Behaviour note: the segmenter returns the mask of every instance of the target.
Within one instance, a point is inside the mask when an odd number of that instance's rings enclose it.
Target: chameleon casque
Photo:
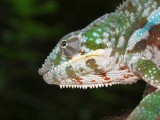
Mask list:
[[[85,28],[81,30],[70,33],[62,38],[57,45],[49,55],[42,66],[39,70],[39,74],[43,76],[44,80],[49,84],[54,84],[58,85],[62,88],[96,88],[106,86],[110,86],[116,84],[131,84],[136,82],[142,79],[152,86],[156,88],[156,90],[145,97],[144,97],[140,103],[133,112],[129,115],[128,120],[160,120],[160,0],[128,0],[118,7],[114,13],[106,14],[96,20],[90,24]]]

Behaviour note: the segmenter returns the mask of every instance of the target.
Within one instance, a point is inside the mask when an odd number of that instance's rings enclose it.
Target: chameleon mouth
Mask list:
[[[111,86],[117,84],[132,84],[133,82],[137,82],[138,77],[133,75],[132,73],[127,73],[125,72],[129,70],[123,70],[125,71],[121,71],[121,73],[116,74],[117,71],[112,71],[107,73],[109,74],[103,75],[105,74],[97,75],[90,75],[92,74],[85,76],[84,77],[83,75],[82,80],[79,80],[75,78],[76,79],[70,79],[66,77],[66,78],[61,79],[57,77],[53,76],[54,75],[50,72],[49,72],[43,76],[44,80],[49,84],[54,84],[58,85],[61,89],[64,88],[74,88],[85,89],[90,88],[90,89],[94,88],[98,88]]]
[[[80,89],[84,89],[91,88],[89,89],[98,88],[107,87],[117,84],[121,84],[118,82],[114,82],[116,83],[110,83],[106,84],[108,83],[104,84],[98,84],[84,85],[59,85],[59,86],[61,89],[66,88],[72,88],[72,89],[76,88]]]
[[[116,66],[116,61],[115,57],[110,57],[112,49],[107,49],[109,50],[104,49],[100,49],[89,53],[85,55],[78,55],[72,58],[71,60],[63,62],[63,63],[57,66],[52,66],[47,73],[43,74],[43,79],[49,84],[55,84],[60,86],[60,88],[78,88],[82,89],[93,88],[97,88],[107,86],[105,87],[111,86],[115,84],[129,84],[136,79],[138,79],[127,69],[125,69],[119,70],[119,65],[117,64]],[[80,71],[80,67],[84,69],[84,71]],[[88,64],[87,63],[88,61],[92,61]],[[91,68],[94,66],[96,68]],[[86,66],[86,64],[88,65],[90,66]],[[96,58],[96,62],[95,60]]]
[[[117,74],[116,72],[118,71],[114,71],[108,72],[108,75],[107,72],[105,76],[104,74],[99,75],[95,76],[97,75],[90,75],[94,77],[93,78],[98,78],[93,80],[89,78],[92,78],[90,77],[88,75],[88,79],[87,77],[83,77],[84,81],[84,84],[82,80],[81,84],[59,84],[59,85],[61,89],[64,88],[75,88],[84,89],[91,88],[89,89],[96,88],[107,87],[118,84],[131,84],[137,82],[138,78],[139,79],[136,75],[135,77],[132,73],[127,73],[125,72],[129,70],[124,70],[122,71],[121,71]],[[85,80],[87,80],[86,84],[85,81]]]

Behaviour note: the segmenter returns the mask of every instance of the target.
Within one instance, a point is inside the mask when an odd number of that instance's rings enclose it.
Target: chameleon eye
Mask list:
[[[78,52],[80,49],[81,43],[79,39],[79,37],[75,36],[70,38],[66,41],[67,40],[63,40],[61,43],[61,51],[62,55],[66,56],[67,57],[71,57],[78,53]]]
[[[66,47],[67,45],[67,41],[65,40],[64,39],[61,43],[61,44],[62,47]]]

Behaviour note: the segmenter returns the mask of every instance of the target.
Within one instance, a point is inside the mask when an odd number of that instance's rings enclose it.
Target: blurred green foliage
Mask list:
[[[39,3],[39,0],[8,0],[8,4],[10,7],[11,11],[10,11],[11,13],[8,19],[7,18],[8,25],[14,29],[15,30],[10,31],[6,31],[3,36],[5,40],[10,41],[14,41],[12,40],[19,42],[20,44],[24,44],[30,40],[38,37],[40,38],[43,37],[54,36],[52,35],[56,33],[55,27],[47,26],[41,22],[35,19],[34,18],[34,17],[41,16],[47,14],[52,13],[52,14],[56,12],[58,8],[58,3],[55,1],[50,1]]]
[[[121,1],[103,0],[82,0],[80,1],[70,0],[0,0],[0,20],[1,24],[0,29],[1,36],[0,41],[0,113],[0,120],[61,120],[65,119],[70,120],[97,120],[106,116],[116,114],[123,109],[134,108],[141,98],[142,91],[144,87],[144,82],[130,86],[117,85],[112,87],[90,90],[64,89],[60,90],[58,86],[52,86],[45,83],[42,78],[37,72],[44,60],[62,36],[69,32],[80,29],[80,28],[84,27],[92,21],[107,12],[112,12]]]

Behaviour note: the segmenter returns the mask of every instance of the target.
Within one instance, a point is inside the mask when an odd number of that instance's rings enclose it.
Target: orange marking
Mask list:
[[[111,79],[107,77],[106,74],[107,73],[103,73],[99,75],[105,80],[109,80]]]
[[[105,76],[104,80],[110,80],[110,78],[106,77]]]
[[[130,76],[126,75],[123,77],[128,79],[129,77]]]
[[[120,70],[124,70],[128,68],[126,66],[122,66],[118,69]]]
[[[79,77],[75,77],[77,78],[71,80],[76,81],[76,83],[80,84],[78,85],[83,85],[83,82],[80,80],[84,80],[83,79]]]
[[[120,78],[119,80],[124,80],[124,78]]]
[[[91,80],[91,82],[96,82],[96,80]]]

